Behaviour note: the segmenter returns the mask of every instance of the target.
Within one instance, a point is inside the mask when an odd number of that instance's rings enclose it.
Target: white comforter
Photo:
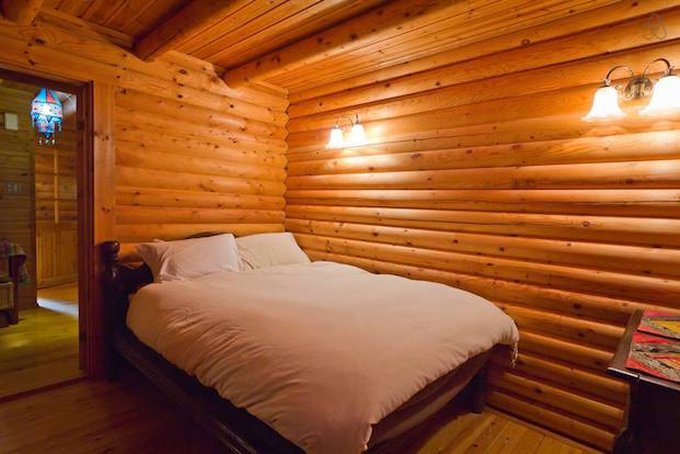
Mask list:
[[[141,341],[236,405],[244,408],[309,453],[356,453],[366,449],[372,426],[428,384],[474,356],[491,348],[497,343],[515,345],[518,340],[517,330],[512,320],[492,304],[479,296],[441,284],[412,280],[391,275],[375,275],[355,267],[328,262],[316,262],[306,265],[289,265],[238,273],[218,273],[192,280],[148,285],[132,297],[127,323]]]

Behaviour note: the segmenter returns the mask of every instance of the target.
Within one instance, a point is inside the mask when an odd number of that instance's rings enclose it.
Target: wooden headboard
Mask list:
[[[119,241],[106,241],[101,244],[103,267],[102,281],[105,293],[106,310],[105,315],[110,329],[117,329],[125,326],[125,319],[129,303],[128,296],[144,286],[153,282],[153,275],[150,268],[144,263],[138,264],[123,262],[119,256],[121,246]],[[225,232],[201,232],[182,239],[200,238],[222,234]]]
[[[151,270],[146,264],[136,265],[122,262],[119,258],[120,242],[116,241],[108,241],[101,244],[103,267],[102,281],[106,306],[105,316],[110,328],[125,326],[125,319],[128,307],[128,296],[142,287],[153,282],[153,276]]]

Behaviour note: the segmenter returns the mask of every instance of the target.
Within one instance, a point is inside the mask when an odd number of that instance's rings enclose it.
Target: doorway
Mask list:
[[[82,90],[78,87],[24,75],[2,71],[0,75],[0,213],[4,213],[0,219],[0,378],[0,400],[80,378],[82,373],[79,319],[79,212],[79,154],[83,153],[83,123],[79,117]]]

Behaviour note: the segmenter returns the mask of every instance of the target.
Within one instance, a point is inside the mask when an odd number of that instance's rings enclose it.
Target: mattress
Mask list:
[[[488,351],[471,358],[460,366],[426,386],[398,408],[385,417],[373,427],[371,438],[368,444],[371,448],[401,436],[422,423],[441,410],[463,390],[471,380],[485,365],[492,351]]]
[[[477,295],[436,283],[417,281],[389,275],[375,275],[355,267],[329,262],[316,262],[306,265],[289,265],[237,273],[219,273],[192,280],[147,285],[132,297],[127,320],[128,326],[142,342],[237,406],[245,409],[308,453],[355,453],[367,449],[377,424],[428,386],[474,357],[498,344],[515,345],[518,340],[517,330],[512,320],[495,306]]]

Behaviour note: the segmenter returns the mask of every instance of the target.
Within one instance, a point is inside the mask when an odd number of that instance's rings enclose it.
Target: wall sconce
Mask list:
[[[360,123],[358,115],[354,117],[341,117],[348,119],[351,126],[348,139],[346,140],[342,129],[339,124],[340,120],[337,121],[331,130],[328,143],[325,148],[334,149],[348,147],[352,147],[365,145],[367,142],[364,126]]]
[[[668,59],[658,58],[649,63],[640,76],[635,76],[634,71],[630,67],[623,65],[616,66],[609,70],[604,79],[603,86],[596,91],[591,109],[587,115],[581,119],[586,122],[605,121],[625,117],[626,115],[621,109],[618,102],[619,96],[626,101],[651,96],[649,104],[638,113],[643,116],[656,116],[680,113],[680,78],[672,73],[673,67]],[[616,88],[611,85],[611,74],[618,69],[626,69],[630,75],[630,79],[624,86]],[[666,66],[666,70],[663,76],[655,83],[648,77],[649,67],[658,62],[663,62]]]

